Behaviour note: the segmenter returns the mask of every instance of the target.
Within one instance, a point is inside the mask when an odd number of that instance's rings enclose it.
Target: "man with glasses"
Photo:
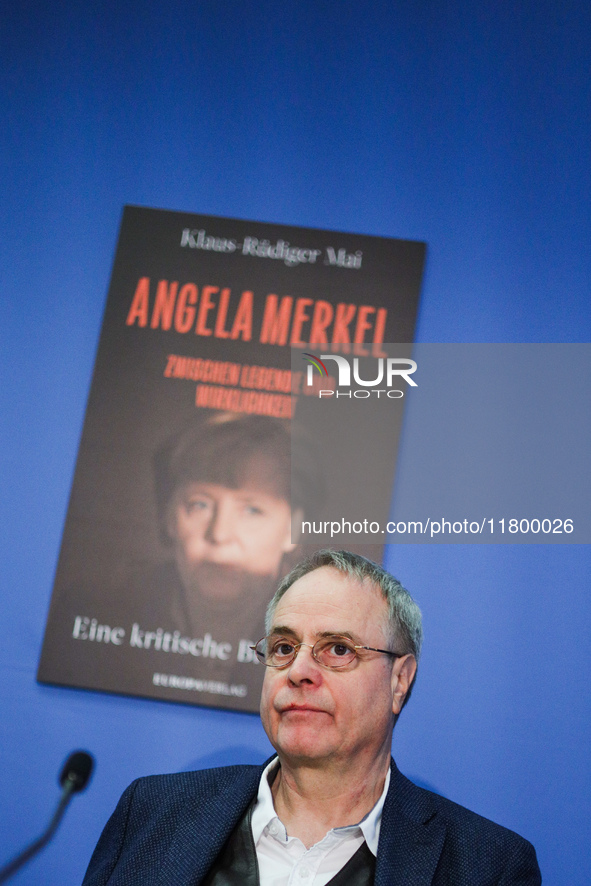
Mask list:
[[[422,638],[420,611],[406,590],[382,568],[351,552],[318,552],[287,575],[269,605],[265,637],[255,645],[256,655],[266,667],[261,704],[262,723],[277,754],[264,768],[248,766],[141,779],[128,788],[100,840],[83,883],[87,886],[170,883],[176,886],[289,886],[299,883],[309,886],[494,886],[533,886],[542,883],[533,847],[517,835],[407,781],[391,759],[392,730],[414,683]]]

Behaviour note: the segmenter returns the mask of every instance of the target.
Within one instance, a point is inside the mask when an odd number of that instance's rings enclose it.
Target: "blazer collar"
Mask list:
[[[446,829],[429,794],[416,786],[401,774],[392,759],[390,786],[383,809],[374,886],[407,886],[411,883],[415,886],[430,886],[440,857],[445,837]]]
[[[430,886],[442,849],[446,830],[428,793],[415,786],[401,774],[392,759],[390,787],[383,808],[374,886]],[[219,815],[204,817],[201,797],[188,799],[186,810],[177,827],[157,879],[158,886],[194,886],[204,877],[255,796],[266,762],[261,767],[246,767],[238,777],[230,766],[226,776],[216,778],[216,790],[219,796]]]
[[[216,775],[215,789],[220,800],[209,808],[215,813],[204,817],[202,796],[188,799],[186,809],[180,819],[156,882],[160,886],[194,886],[200,882],[215,860],[231,833],[245,813],[251,801],[256,795],[264,766],[248,766],[237,777],[236,770],[243,767],[229,767],[223,775]]]

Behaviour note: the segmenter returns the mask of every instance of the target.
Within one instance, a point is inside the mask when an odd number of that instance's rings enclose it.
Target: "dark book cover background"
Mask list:
[[[244,387],[211,384],[173,375],[176,357],[289,370],[294,316],[325,316],[339,305],[358,307],[349,328],[352,338],[361,307],[365,306],[363,336],[370,349],[379,312],[383,327],[377,334],[385,342],[413,342],[425,247],[422,243],[140,208],[125,207],[68,510],[38,674],[40,682],[256,712],[263,668],[252,660],[248,645],[263,636],[262,613],[270,592],[237,601],[224,620],[194,611],[184,624],[178,579],[162,534],[157,511],[154,469],[156,454],[175,433],[216,413],[216,408],[196,406],[198,385],[202,402],[220,403],[224,413],[228,402],[218,397],[221,386],[243,396]],[[260,340],[270,296],[272,308],[292,305],[288,339],[283,344],[281,331],[268,325],[266,335],[281,339],[273,343]],[[189,312],[154,317],[154,305],[160,281],[166,281],[171,305],[185,286]],[[394,445],[385,452],[377,498],[382,497],[385,518],[389,505],[396,451]],[[289,393],[258,390],[276,398],[271,404],[276,413],[288,408]],[[203,314],[200,334],[195,333],[200,302],[208,285],[210,308]],[[248,334],[248,295],[242,303],[246,321],[235,319],[244,292],[252,293],[251,330]],[[283,573],[311,547],[300,545],[283,563]],[[358,545],[357,549],[376,560],[382,555],[378,546]],[[140,289],[149,293],[149,311],[142,315]],[[311,320],[302,319],[300,336],[310,336]],[[330,343],[333,325],[325,328]],[[287,244],[301,251],[289,254]]]

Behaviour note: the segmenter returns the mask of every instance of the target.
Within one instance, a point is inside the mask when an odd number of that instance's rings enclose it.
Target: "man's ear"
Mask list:
[[[395,660],[392,672],[392,692],[393,700],[392,707],[393,713],[397,716],[400,714],[406,697],[412,685],[417,669],[417,662],[413,654],[408,654]]]
[[[289,553],[297,547],[301,533],[301,525],[304,514],[302,509],[299,508],[292,511],[289,530],[282,547],[283,553]],[[296,541],[291,541],[293,537]]]

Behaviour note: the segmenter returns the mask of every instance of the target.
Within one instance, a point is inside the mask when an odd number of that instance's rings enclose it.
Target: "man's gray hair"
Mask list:
[[[276,608],[281,598],[294,583],[307,574],[324,566],[328,566],[360,582],[372,585],[381,592],[388,605],[388,641],[394,646],[393,650],[403,655],[410,653],[419,661],[423,636],[421,611],[409,593],[398,580],[380,566],[360,555],[348,551],[320,550],[295,566],[282,581],[267,608],[265,625],[267,634],[270,632]]]

